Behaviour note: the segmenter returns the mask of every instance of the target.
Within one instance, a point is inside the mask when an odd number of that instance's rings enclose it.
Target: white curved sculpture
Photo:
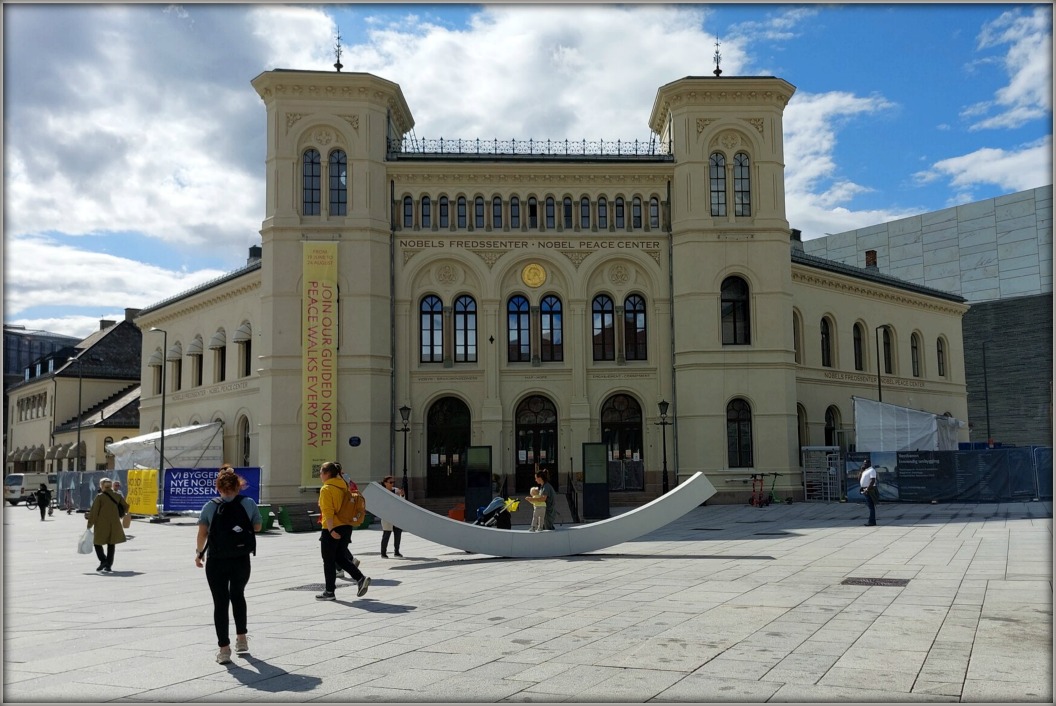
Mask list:
[[[531,558],[569,556],[597,550],[632,540],[662,527],[700,505],[717,491],[703,473],[699,472],[660,497],[631,511],[600,521],[542,532],[498,529],[455,520],[421,508],[372,482],[363,489],[369,512],[392,523],[405,531],[439,544],[479,554],[504,557]]]

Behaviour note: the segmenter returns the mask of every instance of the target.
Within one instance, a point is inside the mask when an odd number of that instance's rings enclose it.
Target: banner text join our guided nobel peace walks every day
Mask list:
[[[303,412],[302,445],[302,485],[307,486],[317,482],[319,466],[336,456],[336,415],[337,403],[336,348],[338,325],[337,259],[337,242],[306,242],[304,246],[302,306],[302,408]]]

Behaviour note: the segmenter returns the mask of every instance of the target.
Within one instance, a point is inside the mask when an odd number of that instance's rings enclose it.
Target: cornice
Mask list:
[[[896,290],[894,291],[859,280],[850,280],[828,275],[812,270],[802,270],[794,267],[791,274],[793,282],[837,291],[841,293],[862,296],[904,306],[909,306],[950,315],[961,316],[970,308],[967,304],[931,299],[925,295]]]
[[[204,310],[250,293],[261,288],[262,282],[259,269],[253,281],[240,283],[237,287],[224,289],[224,291],[211,291],[198,293],[205,296],[197,296],[193,295],[187,299],[178,301],[151,313],[148,320],[143,325],[147,323],[151,326]],[[155,320],[155,314],[159,314]]]
[[[582,186],[586,184],[594,184],[606,187],[625,184],[644,186],[666,187],[667,181],[674,175],[670,167],[650,173],[612,174],[612,165],[598,165],[599,172],[554,173],[492,172],[480,172],[452,173],[449,165],[445,165],[445,171],[431,172],[419,171],[402,173],[390,167],[389,174],[396,184],[406,186],[427,185],[480,184],[496,186],[506,184],[520,186],[524,185],[541,184],[553,186]]]

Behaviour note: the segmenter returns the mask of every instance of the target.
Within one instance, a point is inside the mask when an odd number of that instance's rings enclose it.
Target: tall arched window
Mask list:
[[[333,150],[329,156],[329,215],[334,216],[342,216],[347,215],[347,160],[345,152],[341,150]]]
[[[650,229],[659,229],[660,225],[659,204],[658,198],[654,196],[649,199],[649,225]]]
[[[420,361],[424,363],[443,362],[443,343],[442,302],[436,295],[428,295],[421,300],[420,309],[420,336],[421,342]]]
[[[728,467],[733,468],[744,468],[753,466],[752,441],[752,417],[750,407],[746,401],[738,398],[731,401],[727,406],[727,426]]]
[[[304,152],[302,162],[302,176],[303,194],[302,198],[303,208],[303,216],[320,215],[321,189],[321,164],[319,151],[313,149],[309,149]]]
[[[403,202],[403,228],[413,228],[413,201],[410,195],[404,197]]]
[[[641,229],[643,226],[643,222],[642,201],[640,197],[636,196],[632,199],[632,229]]]
[[[251,449],[250,424],[247,417],[241,416],[238,421],[237,427],[239,443],[238,456],[241,467],[249,467],[251,464]]]
[[[474,228],[479,229],[483,229],[485,226],[485,203],[483,197],[477,196],[474,201]]]
[[[494,196],[492,202],[492,228],[497,230],[503,228],[503,216],[502,201],[499,196]]]
[[[647,332],[645,302],[642,296],[633,293],[625,299],[624,306],[624,334],[625,356],[626,360],[647,360]]]
[[[513,195],[510,199],[510,228],[517,229],[521,227],[521,215],[519,198]]]
[[[590,228],[590,200],[585,196],[580,199],[580,227],[582,230],[586,230]]]
[[[723,345],[750,345],[750,320],[749,291],[747,283],[741,277],[731,276],[724,279],[721,288],[721,319],[722,341]]]
[[[864,351],[863,344],[864,334],[862,324],[856,323],[853,328],[853,346],[854,364],[855,370],[860,371],[864,370]]]
[[[534,229],[538,228],[538,203],[536,197],[529,197],[527,204],[528,213],[527,214],[527,224],[530,229]]]
[[[563,361],[563,325],[561,300],[552,294],[543,298],[540,308],[541,322],[540,356],[542,361]]]
[[[598,198],[598,229],[608,229],[608,209],[607,200],[603,197]]]
[[[911,367],[913,377],[921,377],[920,360],[920,336],[916,333],[912,333],[910,343],[911,351]]]
[[[825,445],[830,446],[840,446],[840,436],[838,432],[841,427],[841,416],[839,410],[836,406],[831,406],[826,409],[825,416]]]
[[[531,360],[530,329],[530,310],[528,301],[524,296],[517,295],[510,298],[507,309],[508,351],[508,362],[527,362]]]
[[[821,352],[822,365],[825,367],[832,367],[832,346],[830,324],[828,318],[822,318],[820,324]]]
[[[726,181],[725,158],[721,153],[712,153],[709,162],[709,174],[711,209],[711,216],[726,216]]]
[[[751,216],[750,173],[749,156],[744,153],[737,153],[734,158],[734,167],[733,171],[734,185],[735,216]]]
[[[607,449],[608,490],[613,491],[625,491],[644,490],[645,463],[642,439],[642,417],[641,406],[632,396],[624,394],[616,394],[606,400],[601,409],[601,438]]]
[[[454,308],[455,362],[477,362],[477,312],[475,300],[471,296],[463,295],[456,299]]]
[[[556,227],[555,222],[556,216],[555,201],[553,197],[547,197],[545,203],[545,226],[547,230],[552,230]]]
[[[573,220],[574,216],[572,199],[566,196],[563,200],[563,228],[569,230],[573,228]]]
[[[800,466],[804,466],[802,447],[809,445],[809,429],[807,415],[805,407],[801,404],[797,404],[797,446]]]
[[[625,229],[625,205],[623,197],[617,197],[615,201],[614,210],[614,215],[615,227],[618,229]]]
[[[884,325],[882,335],[882,342],[884,373],[889,375],[893,373],[893,361],[892,340],[890,331],[890,327]]]
[[[937,373],[940,378],[946,378],[946,347],[943,339],[939,338],[936,343],[937,361]]]
[[[592,325],[593,361],[610,361],[615,359],[614,302],[608,295],[599,295],[594,298],[592,305]]]
[[[793,311],[792,323],[793,331],[794,361],[798,364],[802,364],[803,360],[802,353],[801,320],[798,312]]]
[[[439,228],[449,228],[449,201],[446,195],[439,198]]]
[[[467,199],[463,196],[459,196],[457,200],[457,221],[456,226],[460,229],[465,229],[467,226],[468,213],[467,212]]]
[[[427,196],[421,196],[421,228],[431,228],[431,199]]]

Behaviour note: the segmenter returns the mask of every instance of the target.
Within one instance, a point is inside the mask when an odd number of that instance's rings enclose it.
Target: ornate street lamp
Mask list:
[[[410,430],[409,421],[411,410],[410,406],[404,405],[399,408],[399,412],[402,420],[402,428],[398,430],[403,434],[403,472],[402,485],[404,496],[409,499],[408,488],[407,461],[407,436]]]
[[[662,467],[662,490],[665,495],[669,490],[669,482],[667,461],[666,440],[666,427],[674,423],[667,420],[667,416],[669,408],[669,403],[665,400],[658,402],[658,408],[660,416],[660,421],[654,424],[662,426],[663,469]]]

